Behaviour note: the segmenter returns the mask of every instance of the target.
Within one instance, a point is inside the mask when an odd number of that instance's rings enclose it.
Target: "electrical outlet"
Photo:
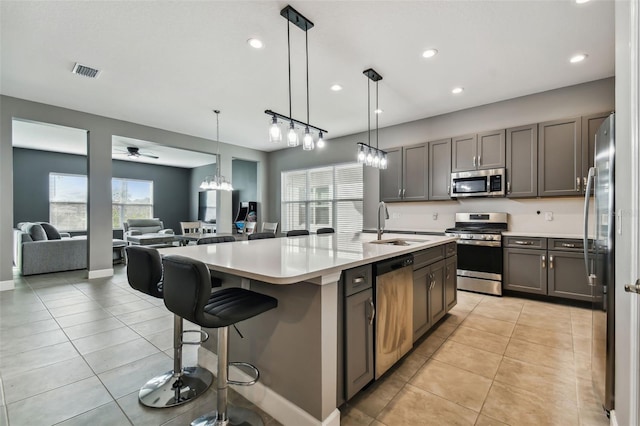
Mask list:
[[[437,220],[438,218],[438,213],[434,213],[433,212],[432,217],[433,220]]]
[[[553,212],[545,212],[545,220],[548,221],[552,221],[553,219]]]

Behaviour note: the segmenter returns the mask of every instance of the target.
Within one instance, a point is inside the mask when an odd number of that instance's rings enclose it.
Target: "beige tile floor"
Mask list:
[[[128,287],[125,266],[116,265],[114,278],[87,281],[84,271],[15,278],[16,290],[0,292],[0,426],[93,425],[188,425],[190,421],[212,410],[215,403],[215,391],[213,387],[192,403],[169,409],[149,409],[139,404],[137,394],[139,389],[148,379],[172,369],[172,340],[173,318],[160,299],[149,297]],[[197,346],[186,346],[183,352],[185,365],[195,365],[197,358]],[[249,402],[232,390],[229,400],[236,405],[251,406]],[[280,424],[267,414],[257,409],[267,426]],[[186,322],[185,329],[196,327]]]
[[[429,335],[419,341],[409,355],[380,380],[368,387],[342,409],[342,425],[593,425],[608,425],[591,390],[589,378],[590,310],[513,298],[498,298],[459,291],[459,303]],[[184,425],[213,408],[215,397],[213,388],[191,404],[172,409],[154,410],[143,407],[137,401],[137,390],[147,379],[172,368],[172,317],[161,300],[148,297],[131,289],[127,284],[124,266],[116,266],[116,275],[109,279],[87,281],[81,272],[42,275],[16,279],[16,290],[0,293],[0,425]],[[195,347],[185,347],[185,366],[196,362]],[[236,405],[252,405],[233,391],[230,398]],[[279,424],[264,412],[260,412],[267,426]]]
[[[604,426],[610,424],[593,393],[590,380],[591,310],[512,297],[494,297],[458,291],[458,305],[426,336],[417,342],[413,350],[381,379],[364,390],[343,407],[341,425],[436,425],[531,426],[560,425]]]

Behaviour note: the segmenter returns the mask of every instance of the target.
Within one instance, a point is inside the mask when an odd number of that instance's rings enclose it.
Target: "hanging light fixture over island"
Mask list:
[[[368,105],[367,109],[368,119],[368,143],[358,142],[357,145],[357,162],[369,166],[381,169],[387,169],[387,154],[385,151],[378,149],[378,116],[381,111],[378,105],[378,82],[383,79],[381,75],[371,68],[370,68],[362,72],[369,78],[367,83],[368,89]],[[370,123],[371,113],[370,86],[371,81],[376,82],[376,103],[374,112],[376,116],[376,147],[371,146],[371,127]]]
[[[323,138],[327,131],[318,127],[311,125],[309,118],[309,71],[308,48],[308,30],[313,28],[314,24],[290,6],[285,6],[280,13],[287,21],[288,70],[289,98],[289,116],[269,110],[264,112],[272,117],[269,129],[269,142],[280,143],[283,137],[283,131],[282,127],[286,125],[288,129],[286,136],[287,145],[291,147],[299,146],[300,142],[299,132],[304,131],[304,135],[302,139],[303,150],[313,150],[316,145],[320,148],[324,147],[324,142]],[[292,115],[291,78],[291,58],[290,35],[290,23],[294,24],[305,32],[306,79],[307,111],[306,122],[294,119]],[[314,143],[314,133],[317,132],[317,142]]]

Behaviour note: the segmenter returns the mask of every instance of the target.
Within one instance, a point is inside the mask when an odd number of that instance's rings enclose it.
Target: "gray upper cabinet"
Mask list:
[[[426,200],[428,196],[428,174],[427,165],[428,153],[427,144],[424,143],[416,145],[403,147],[403,176],[402,197],[404,201],[419,200]]]
[[[402,165],[403,155],[402,148],[399,147],[387,150],[388,165],[386,170],[380,170],[380,199],[383,201],[402,201],[402,193],[403,169]]]
[[[428,197],[429,200],[450,200],[451,151],[451,139],[445,139],[441,140],[428,142],[428,186],[429,184]]]
[[[493,131],[461,136],[452,139],[452,172],[474,170],[489,169],[505,167],[506,154],[505,141],[505,129]]]
[[[506,190],[508,198],[531,197],[536,197],[538,193],[538,124],[531,124],[531,125],[515,127],[506,130],[506,157],[507,177]]]
[[[456,137],[452,139],[452,163],[451,168],[453,172],[473,170],[476,169],[477,145],[477,134],[470,134],[472,135],[467,135]]]
[[[583,153],[581,116],[567,119],[545,122],[538,125],[539,149],[538,162],[538,196],[562,196],[581,195],[583,188],[583,176],[582,159],[585,155]]]
[[[594,165],[595,145],[595,136],[599,127],[610,114],[609,112],[600,113],[582,117],[582,132],[583,146],[587,148],[582,150],[585,157],[583,157],[583,185],[582,192],[586,191],[586,176],[587,178],[589,168]]]
[[[387,150],[388,160],[388,169],[380,171],[380,199],[387,202],[400,201],[419,201],[428,199],[428,178],[429,174],[428,167],[428,149],[426,143],[415,145],[395,148]]]

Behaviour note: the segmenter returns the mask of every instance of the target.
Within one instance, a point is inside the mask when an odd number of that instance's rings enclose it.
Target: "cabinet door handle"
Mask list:
[[[398,192],[398,198],[401,198],[402,190],[403,189],[399,189]]]
[[[535,244],[531,241],[527,241],[518,240],[514,241],[514,244],[519,245],[531,245]]]
[[[511,181],[507,182],[507,193],[510,194],[511,192],[511,182],[509,182]]]
[[[546,269],[546,257],[547,256],[543,255],[541,257],[541,267],[542,269]]]
[[[581,188],[581,179],[580,177],[576,177],[576,191],[579,192],[580,192]]]
[[[586,191],[587,183],[587,179],[588,179],[587,177],[583,177],[583,186],[585,189]]]
[[[352,282],[355,286],[357,286],[364,283],[365,282],[365,278],[361,276],[360,277],[354,278]]]
[[[450,195],[451,193],[450,189],[450,185],[448,185],[447,188],[447,194]]]
[[[403,198],[405,197],[406,189],[403,188],[402,191],[402,198]]]
[[[550,255],[549,258],[549,269],[553,269],[554,267],[553,263],[554,259],[553,255]]]
[[[562,247],[571,248],[576,248],[576,245],[572,243],[561,243]]]
[[[372,298],[369,298],[369,302],[371,309],[371,314],[369,318],[369,324],[372,325],[375,317],[375,306],[373,302]]]
[[[478,156],[478,167],[481,166],[481,156]]]
[[[473,167],[476,167],[476,156],[473,156],[473,161],[472,159],[473,165]]]

